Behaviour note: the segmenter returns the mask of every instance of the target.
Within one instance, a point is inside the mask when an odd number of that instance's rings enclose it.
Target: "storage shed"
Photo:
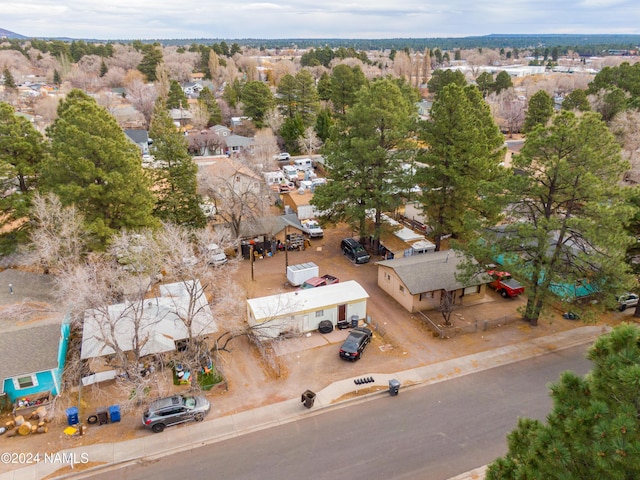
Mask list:
[[[254,333],[261,339],[272,339],[286,333],[298,334],[317,330],[320,322],[326,320],[331,321],[335,328],[339,323],[348,322],[354,317],[361,319],[366,318],[366,306],[369,296],[365,289],[357,282],[353,280],[315,288],[300,290],[269,296],[247,299],[247,313],[249,326],[254,327]]]

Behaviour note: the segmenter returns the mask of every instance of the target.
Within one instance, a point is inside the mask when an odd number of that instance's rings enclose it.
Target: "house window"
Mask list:
[[[27,375],[29,376],[18,377],[13,379],[14,387],[17,389],[24,389],[38,386],[38,382],[36,376],[37,375]]]
[[[422,301],[427,299],[431,299],[434,297],[434,293],[432,291],[430,292],[425,292],[420,294],[419,296],[419,300]]]
[[[403,285],[400,285],[399,288],[400,292],[403,293],[404,293],[405,289]]]
[[[325,316],[324,315],[324,310],[317,310],[315,313],[315,317],[317,318]]]
[[[392,280],[391,279],[391,277],[389,273],[385,273],[385,279],[388,281]]]

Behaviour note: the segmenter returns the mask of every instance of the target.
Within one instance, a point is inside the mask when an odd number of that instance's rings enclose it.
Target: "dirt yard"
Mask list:
[[[348,331],[334,331],[332,336],[319,339],[320,333],[315,332],[307,339],[284,340],[278,359],[279,371],[269,370],[255,348],[243,337],[234,339],[231,353],[222,352],[220,364],[228,381],[228,391],[222,384],[206,394],[213,404],[209,419],[300,396],[307,389],[318,391],[336,380],[375,373],[388,373],[421,366],[574,328],[583,324],[562,319],[561,312],[554,312],[541,320],[536,328],[519,321],[488,331],[462,335],[446,340],[434,338],[421,319],[403,309],[377,286],[376,256],[368,264],[355,265],[342,256],[339,247],[341,239],[353,234],[346,226],[325,230],[325,238],[312,240],[311,247],[299,252],[277,253],[274,257],[259,259],[253,264],[253,280],[250,261],[242,261],[238,273],[238,281],[244,285],[248,298],[292,290],[286,281],[286,261],[290,265],[312,261],[319,266],[320,274],[332,274],[342,281],[358,280],[370,295],[367,308],[374,330],[374,339],[361,361],[353,363],[342,361],[337,354],[339,345]],[[80,393],[76,390],[67,391],[56,400],[56,416],[48,433],[10,438],[0,437],[0,449],[10,452],[48,452],[98,442],[113,442],[151,434],[140,425],[143,406],[123,411],[121,422],[103,425],[89,425],[84,436],[68,436],[62,432],[66,425],[65,409],[80,404],[80,419],[82,423],[99,408],[117,403],[118,392],[115,385],[104,384],[99,387],[84,387]],[[513,315],[525,299],[503,299],[493,291],[489,291],[477,304],[462,308],[454,313],[454,321],[468,323]],[[167,376],[159,380],[159,390],[167,394],[186,390],[186,386],[174,386]],[[614,312],[602,319],[602,323],[615,324],[632,318],[630,312]],[[0,474],[8,470],[8,466],[0,464]]]

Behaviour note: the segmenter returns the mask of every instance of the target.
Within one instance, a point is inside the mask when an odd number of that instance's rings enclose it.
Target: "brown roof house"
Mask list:
[[[452,250],[440,251],[377,262],[378,270],[378,286],[391,296],[406,309],[411,312],[435,309],[439,306],[443,295],[447,292],[452,293],[453,304],[462,304],[464,299],[471,296],[476,297],[484,293],[484,285],[490,281],[489,276],[481,275],[474,277],[464,284],[455,279],[458,267],[464,260],[464,256],[459,252]]]

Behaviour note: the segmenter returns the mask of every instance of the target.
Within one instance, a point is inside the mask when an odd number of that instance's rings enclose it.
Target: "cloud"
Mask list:
[[[393,3],[386,0],[328,0],[321,3],[307,0],[260,1],[252,0],[200,0],[196,2],[177,2],[173,0],[110,0],[101,2],[89,0],[3,0],[0,27],[26,36],[117,39],[204,38],[367,38],[468,36],[495,33],[640,33],[640,8],[626,0],[569,0],[562,2],[555,0],[516,0],[500,3],[490,0],[476,0],[472,3],[467,0],[408,0]]]

